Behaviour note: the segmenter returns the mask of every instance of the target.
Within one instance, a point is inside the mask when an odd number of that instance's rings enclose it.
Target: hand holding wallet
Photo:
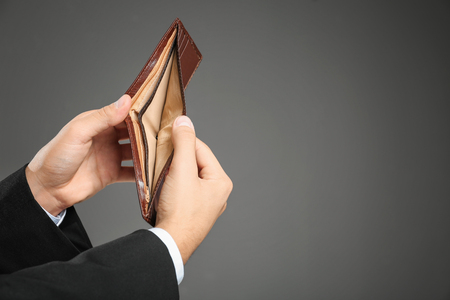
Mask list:
[[[156,209],[163,184],[173,156],[173,147],[171,137],[173,121],[180,115],[186,115],[186,105],[184,91],[202,59],[201,53],[179,19],[176,19],[169,28],[161,40],[145,65],[126,93],[132,98],[132,105],[128,115],[125,119],[129,134],[132,151],[136,183],[142,216],[150,224],[154,227],[156,220]]]

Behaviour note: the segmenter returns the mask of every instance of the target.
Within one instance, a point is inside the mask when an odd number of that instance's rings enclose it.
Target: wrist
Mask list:
[[[195,239],[189,238],[193,235],[192,231],[185,231],[175,224],[172,224],[168,222],[157,222],[155,228],[160,228],[164,230],[169,233],[172,238],[175,242],[177,246],[183,261],[183,264],[186,264],[188,260],[198,246],[195,242]]]
[[[62,211],[68,207],[63,207],[62,203],[55,198],[44,186],[40,181],[38,177],[35,172],[34,172],[27,166],[25,170],[25,173],[28,184],[36,202],[48,212],[54,216],[56,216],[62,212]]]

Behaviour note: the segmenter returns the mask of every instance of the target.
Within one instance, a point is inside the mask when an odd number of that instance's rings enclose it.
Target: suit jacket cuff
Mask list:
[[[50,219],[35,200],[28,185],[25,174],[26,165],[0,182],[0,273],[10,273],[21,269],[46,263],[52,261],[67,261],[92,246],[79,218],[72,207],[67,210],[64,222],[58,228]]]
[[[152,232],[160,238],[167,248],[172,259],[176,274],[177,278],[178,285],[181,283],[184,277],[184,266],[180,251],[177,245],[171,236],[168,232],[161,228],[153,228],[148,230]]]

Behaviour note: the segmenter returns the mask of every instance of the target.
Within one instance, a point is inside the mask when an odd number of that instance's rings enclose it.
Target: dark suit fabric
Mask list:
[[[28,186],[25,175],[25,166],[21,169],[0,182],[0,275],[0,299],[148,299],[178,299],[178,288],[172,260],[164,243],[152,233],[147,230],[139,230],[129,235],[97,247],[93,248],[74,207],[68,209],[64,220],[59,227],[54,224],[35,200]]]
[[[5,179],[0,184],[0,273],[11,273],[15,271],[53,261],[67,261],[82,252],[92,247],[84,228],[73,207],[68,209],[63,223],[58,228],[34,199],[25,177],[25,166]]]

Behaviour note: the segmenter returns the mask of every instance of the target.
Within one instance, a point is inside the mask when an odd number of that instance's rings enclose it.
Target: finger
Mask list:
[[[122,161],[128,161],[132,159],[132,155],[131,144],[127,143],[128,144],[122,144],[120,145],[122,156]]]
[[[131,182],[135,181],[135,175],[134,168],[129,166],[122,166],[119,172],[119,175],[116,181],[117,182]]]
[[[211,179],[221,177],[223,176],[224,171],[219,162],[209,147],[203,142],[197,138],[196,143],[196,156],[199,173],[200,178],[205,179]]]
[[[82,113],[81,113],[74,118],[73,120],[75,120],[85,117],[85,116],[90,114],[91,113],[95,111],[96,110],[88,110],[90,111],[86,111]]]
[[[79,131],[80,135],[81,142],[87,142],[93,137],[109,128],[117,125],[123,121],[127,115],[131,104],[131,98],[127,95],[123,95],[119,100],[114,103],[92,112],[77,120],[78,124],[77,129]]]
[[[196,144],[196,140],[194,128],[192,123],[190,119],[186,116],[180,116],[174,121],[172,131],[172,140],[174,148],[174,154],[172,163],[171,167],[171,171],[178,172],[182,172],[178,174],[189,174],[197,173],[197,167],[195,150]]]

